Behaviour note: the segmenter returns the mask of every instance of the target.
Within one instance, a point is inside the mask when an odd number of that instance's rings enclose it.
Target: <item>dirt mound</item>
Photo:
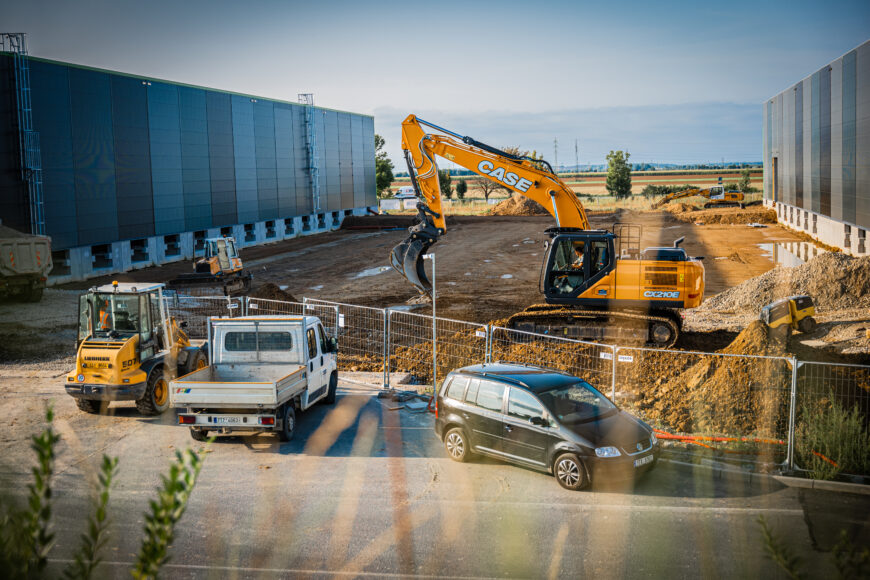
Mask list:
[[[490,215],[515,216],[524,216],[543,215],[548,214],[547,210],[541,205],[533,200],[520,195],[515,194],[510,198],[494,206],[489,212]]]
[[[766,304],[787,296],[806,294],[813,297],[816,307],[823,310],[870,307],[870,256],[858,258],[836,252],[823,254],[797,267],[791,268],[778,267],[708,299],[701,306],[701,310],[734,312],[747,311],[757,311]]]
[[[296,297],[280,288],[280,287],[273,283],[267,283],[256,288],[256,289],[248,295],[253,298],[259,298],[273,300],[277,300],[289,302],[300,302]]]
[[[775,210],[760,207],[750,209],[730,208],[708,209],[696,211],[688,210],[671,210],[669,205],[668,209],[678,220],[688,222],[702,222],[706,224],[747,224],[751,223],[772,224],[777,223],[777,216]],[[687,204],[675,204],[681,206]]]
[[[697,211],[697,208],[689,204],[685,203],[681,203],[671,203],[665,206],[665,210],[673,214],[680,214],[689,212],[693,212]]]

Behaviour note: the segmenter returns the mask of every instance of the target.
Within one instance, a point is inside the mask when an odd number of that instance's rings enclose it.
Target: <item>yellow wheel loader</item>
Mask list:
[[[245,271],[234,238],[229,237],[205,239],[205,255],[194,261],[192,273],[182,274],[168,283],[169,288],[176,289],[200,286],[222,286],[225,295],[229,296],[248,291],[251,286],[252,275]]]
[[[164,284],[114,282],[110,285],[92,288],[80,297],[79,309],[78,345],[75,369],[66,376],[66,393],[75,398],[78,408],[89,413],[103,412],[111,401],[135,401],[137,409],[144,415],[159,415],[169,407],[169,380],[207,366],[207,351],[192,344],[183,329],[186,325],[169,316],[163,292]]]

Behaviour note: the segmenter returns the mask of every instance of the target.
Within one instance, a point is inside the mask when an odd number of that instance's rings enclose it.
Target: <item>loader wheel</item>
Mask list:
[[[324,397],[323,402],[327,404],[334,404],[336,400],[337,382],[337,377],[336,373],[332,373],[330,377],[327,393],[326,397]]]
[[[799,321],[798,326],[799,330],[803,333],[806,334],[813,332],[817,326],[817,323],[813,317],[807,317]]]
[[[157,415],[162,413],[169,407],[169,385],[168,381],[164,375],[163,367],[159,367],[152,370],[148,378],[146,389],[144,394],[141,399],[136,400],[136,406],[140,413],[144,415]]]
[[[206,367],[208,364],[206,355],[201,350],[197,350],[190,353],[184,369],[184,374],[188,374]]]
[[[93,400],[89,399],[75,398],[77,407],[82,411],[91,414],[100,414],[105,413],[108,407],[108,402],[106,401]]]

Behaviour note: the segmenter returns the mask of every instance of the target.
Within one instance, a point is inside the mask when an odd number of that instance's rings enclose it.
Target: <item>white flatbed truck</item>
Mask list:
[[[189,426],[192,438],[199,441],[214,435],[244,432],[275,432],[282,441],[289,441],[294,435],[297,411],[305,411],[318,402],[334,403],[337,389],[337,341],[327,335],[319,319],[313,316],[249,316],[236,318],[213,318],[208,320],[208,335],[209,365],[172,381],[170,388],[170,405],[183,410],[178,415],[178,424]]]

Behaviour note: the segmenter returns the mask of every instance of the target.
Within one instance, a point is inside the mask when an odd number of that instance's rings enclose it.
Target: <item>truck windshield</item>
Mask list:
[[[80,321],[79,336],[112,337],[128,336],[140,332],[139,299],[137,295],[128,295],[109,293],[90,294],[86,300],[82,300],[82,311],[80,315]]]

